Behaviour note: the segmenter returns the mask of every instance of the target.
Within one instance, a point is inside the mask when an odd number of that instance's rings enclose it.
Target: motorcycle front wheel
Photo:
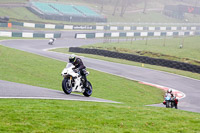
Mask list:
[[[85,89],[84,93],[82,94],[87,97],[88,97],[92,95],[92,86],[90,82],[88,80],[87,84],[88,84],[86,88]]]
[[[171,108],[175,107],[175,105],[174,101],[171,101]]]
[[[62,82],[62,87],[63,91],[67,94],[70,94],[72,92],[72,88],[69,84],[69,79],[68,78],[64,78]]]
[[[169,108],[170,106],[170,101],[168,100],[166,100],[166,108]]]

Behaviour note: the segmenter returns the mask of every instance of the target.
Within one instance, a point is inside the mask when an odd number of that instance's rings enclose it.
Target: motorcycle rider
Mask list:
[[[53,44],[56,39],[57,38],[50,38],[49,42],[48,43],[49,45],[53,45]]]
[[[170,105],[166,105],[167,103],[166,99],[170,99],[169,100],[171,99],[171,95],[172,91],[171,89],[168,89],[164,96],[164,99],[163,104],[167,106],[168,107]]]
[[[171,102],[173,102],[175,108],[177,109],[178,100],[175,95],[176,94],[171,93]]]
[[[73,64],[75,67],[73,70],[75,71],[73,72],[79,72],[79,70],[82,77],[83,86],[86,87],[87,87],[87,83],[86,72],[86,68],[83,63],[81,59],[77,57],[76,56],[75,54],[71,54],[69,57],[69,62]]]
[[[168,89],[166,93],[165,92],[165,97],[171,97],[172,91],[172,89]]]
[[[170,101],[173,102],[174,107],[177,109],[178,107],[177,108],[178,100],[174,94],[173,95],[172,89],[168,89],[166,93],[165,94],[165,98],[168,97],[170,97]],[[165,100],[163,103],[164,104],[166,104]]]

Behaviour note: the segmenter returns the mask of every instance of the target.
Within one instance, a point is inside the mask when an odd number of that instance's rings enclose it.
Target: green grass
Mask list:
[[[188,63],[188,61],[191,61],[193,63],[200,64],[200,44],[199,46],[200,37],[187,37],[183,38],[176,38],[166,39],[165,44],[164,43],[164,39],[156,39],[148,40],[146,44],[146,40],[140,41],[134,41],[131,45],[131,42],[110,43],[105,43],[83,46],[85,48],[93,48],[104,49],[114,51],[122,52],[126,53],[139,54],[158,58],[164,58],[173,60],[173,57],[172,59],[173,56],[175,61],[175,57],[180,58],[182,58],[177,61],[180,61]],[[184,41],[182,50],[179,47],[180,43],[182,42]],[[193,62],[190,60],[194,60]],[[167,56],[162,56],[165,55]],[[146,51],[146,55],[145,53]]]
[[[154,23],[161,23],[159,22],[167,23],[174,22],[178,23],[183,22],[183,21],[168,17],[164,15],[160,12],[156,12],[150,11],[152,12],[149,12],[145,14],[141,12],[133,13],[127,13],[122,17],[119,16],[119,14],[117,14],[114,16],[111,15],[113,14],[108,14],[106,15],[108,19],[109,22],[137,22],[141,23],[145,22]]]
[[[93,84],[94,91],[92,96],[122,102],[122,104],[96,103],[92,102],[65,101],[59,100],[46,100],[0,99],[0,132],[6,133],[11,132],[100,132],[177,132],[200,132],[199,125],[200,127],[200,114],[183,111],[179,110],[153,107],[144,106],[144,105],[162,102],[162,98],[163,92],[159,89],[143,85],[133,81],[89,69],[91,74],[87,77]],[[5,80],[39,86],[59,90],[61,90],[61,83],[62,77],[59,75],[66,63],[24,52],[2,46],[0,46],[0,79]]]
[[[27,8],[23,7],[17,7],[11,8],[7,7],[3,7],[1,8],[0,9],[0,16],[9,16],[11,22],[12,21],[24,21],[22,22],[27,21],[38,22],[42,22],[46,23],[44,22],[48,23],[46,22],[53,23],[63,23],[63,21],[57,21],[49,20],[45,20],[40,18],[36,15],[29,11]]]
[[[39,20],[40,18],[32,13],[27,9],[23,7],[18,7],[12,8],[2,7],[4,8],[0,8],[0,16],[9,16],[9,18],[16,18],[20,20],[20,19],[25,20]]]
[[[14,3],[24,3],[28,1],[29,0],[0,0],[0,4]]]
[[[200,124],[200,115],[196,113],[184,112],[184,111],[160,108],[152,107],[131,106],[121,105],[108,104],[104,103],[95,103],[81,102],[69,101],[47,100],[13,100],[5,99],[0,101],[0,115],[1,119],[0,124],[0,131],[4,133],[13,132],[81,132],[93,133],[110,132],[116,133],[121,132],[134,132],[139,133],[143,132],[162,133],[172,133],[176,132],[185,133],[198,133],[200,130],[199,128]]]

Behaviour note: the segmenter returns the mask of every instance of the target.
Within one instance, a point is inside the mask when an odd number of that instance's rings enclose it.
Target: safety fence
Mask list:
[[[96,49],[81,48],[77,47],[70,47],[69,50],[69,52],[83,53],[90,54],[98,55],[102,56],[115,58],[128,60],[131,61],[143,63],[148,64],[162,66],[177,69],[187,71],[198,73],[200,73],[200,66],[190,64],[181,62],[174,61],[162,59],[153,58],[149,57],[136,55],[124,53],[120,53],[111,51]]]
[[[14,32],[4,31],[0,31],[0,37],[17,37],[32,38],[59,38],[61,37],[61,33],[38,33],[24,32]]]
[[[90,30],[95,29],[95,26],[87,25],[71,25],[55,24],[41,24],[37,23],[21,22],[11,22],[13,26],[19,26],[33,28],[38,28],[53,29],[59,29],[74,30]]]
[[[196,25],[186,26],[120,26],[96,25],[71,25],[65,24],[67,25],[61,24],[45,24],[39,23],[21,22],[16,22],[12,21],[14,22],[9,23],[14,26],[19,26],[33,28],[37,28],[54,29],[58,29],[75,30],[103,30],[108,31],[106,30],[117,31],[193,31],[200,30],[200,26]],[[1,23],[0,26],[1,28],[1,25],[6,27],[7,23]]]
[[[174,32],[170,31],[166,32],[156,31],[154,32],[115,32],[105,33],[107,32],[103,33],[77,33],[75,34],[75,38],[80,39],[95,38],[99,38],[114,37],[112,38],[117,37],[164,37],[162,36],[166,37],[181,36],[189,36],[200,35],[200,31],[196,32],[198,31],[175,31]]]
[[[12,23],[0,23],[0,27],[6,27],[11,28],[12,27]]]

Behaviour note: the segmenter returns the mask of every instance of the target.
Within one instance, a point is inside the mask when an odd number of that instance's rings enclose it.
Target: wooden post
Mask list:
[[[145,45],[147,45],[148,41],[148,37],[146,37],[146,41]]]
[[[166,37],[165,35],[164,40],[163,46],[165,47],[166,43]]]

